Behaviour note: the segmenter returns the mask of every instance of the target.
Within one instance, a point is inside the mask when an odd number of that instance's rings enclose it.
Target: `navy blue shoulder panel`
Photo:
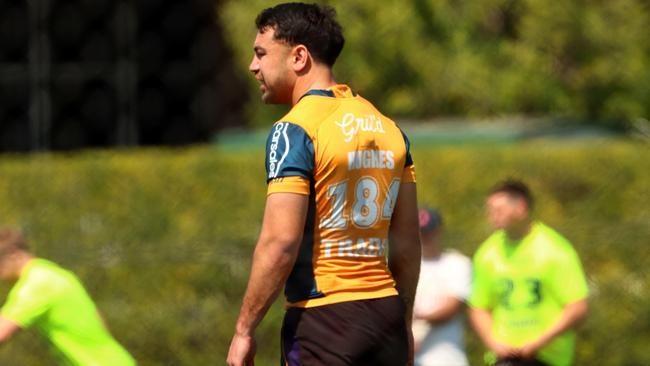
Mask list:
[[[404,132],[400,129],[400,133],[401,132],[405,143],[406,149],[406,154],[405,167],[412,165],[413,165],[413,161],[410,152],[410,142],[408,138]]]
[[[279,122],[274,124],[267,139],[266,148],[266,162],[267,182],[272,179],[291,176],[300,176],[310,180],[313,176],[314,162],[315,160],[313,142],[302,127],[288,122]]]

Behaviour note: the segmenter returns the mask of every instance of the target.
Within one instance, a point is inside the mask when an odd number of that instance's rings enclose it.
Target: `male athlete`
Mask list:
[[[34,257],[28,250],[25,239],[19,231],[12,229],[0,229],[0,280],[15,283],[10,291],[5,304],[0,311],[0,342],[4,342],[21,329],[34,326],[45,336],[56,350],[62,364],[80,366],[132,366],[136,364],[131,356],[108,332],[93,302],[76,276],[72,273],[47,260]]]
[[[542,365],[567,366],[572,364],[575,340],[574,327],[586,316],[588,308],[587,298],[588,292],[585,277],[577,253],[568,241],[555,231],[542,223],[531,219],[533,199],[527,186],[520,181],[506,181],[496,186],[489,195],[487,201],[488,220],[497,231],[482,244],[474,256],[474,280],[470,303],[470,318],[478,334],[490,351],[485,359],[500,366],[538,366]]]
[[[252,270],[228,356],[230,366],[252,365],[255,352],[254,331],[284,284],[288,309],[282,326],[282,365],[404,365],[409,362],[410,316],[420,266],[420,248],[414,168],[410,154],[408,141],[393,121],[383,115],[370,103],[333,79],[332,67],[343,46],[344,40],[333,9],[325,6],[289,2],[265,10],[256,18],[257,32],[250,69],[259,81],[263,102],[292,105],[291,111],[272,126],[268,140],[266,160],[268,191],[262,227],[253,258]]]

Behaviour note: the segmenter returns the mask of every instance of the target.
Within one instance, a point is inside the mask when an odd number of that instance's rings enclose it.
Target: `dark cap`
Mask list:
[[[419,208],[419,225],[420,231],[425,232],[429,232],[434,230],[438,228],[442,225],[443,221],[441,215],[437,209],[429,208]]]

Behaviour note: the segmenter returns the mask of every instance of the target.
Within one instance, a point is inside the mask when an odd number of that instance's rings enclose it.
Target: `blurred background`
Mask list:
[[[263,154],[268,127],[288,109],[260,104],[257,84],[248,71],[257,13],[275,2],[247,0],[0,0],[0,223],[23,228],[37,253],[77,272],[103,312],[113,333],[143,365],[198,365],[223,364],[248,274],[251,254],[259,230],[265,194]],[[642,0],[580,1],[500,0],[454,1],[450,0],[368,1],[326,1],[337,9],[347,42],[334,70],[338,81],[350,85],[400,124],[412,140],[420,203],[441,208],[447,224],[446,244],[470,256],[490,232],[483,216],[484,193],[497,181],[510,176],[528,181],[539,201],[537,216],[564,234],[577,248],[589,277],[593,308],[589,319],[579,332],[577,365],[650,365],[646,350],[650,337],[650,251],[650,82],[650,3]],[[45,343],[29,330],[0,350],[0,365],[54,365]],[[282,300],[276,303],[258,331],[260,365],[277,365]],[[468,350],[473,364],[480,365],[482,347],[468,330]]]
[[[241,112],[248,95],[244,75],[235,72],[230,46],[224,38],[221,22],[216,21],[217,2],[213,0],[172,1],[168,0],[75,0],[71,1],[49,0],[20,1],[2,0],[0,4],[0,85],[1,89],[0,126],[2,151],[70,150],[91,147],[158,145],[178,145],[209,141],[216,131],[226,127],[246,125]]]

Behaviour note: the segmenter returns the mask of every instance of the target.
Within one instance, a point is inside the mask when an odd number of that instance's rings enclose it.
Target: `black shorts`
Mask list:
[[[536,359],[509,358],[503,358],[505,359],[500,359],[492,366],[549,366],[543,362]]]
[[[375,299],[352,301],[310,308],[291,308],[287,310],[282,327],[282,366],[340,366],[344,365],[403,366],[407,364],[409,347],[405,318],[405,306],[398,296]]]

